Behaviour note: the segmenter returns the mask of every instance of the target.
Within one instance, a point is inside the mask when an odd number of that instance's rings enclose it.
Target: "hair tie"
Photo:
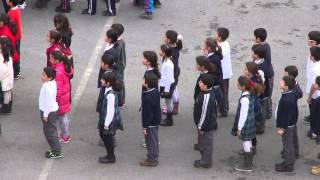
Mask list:
[[[183,36],[179,34],[177,37],[177,41],[184,39],[183,38]]]
[[[254,82],[250,80],[249,85],[250,88],[253,88],[255,84]]]

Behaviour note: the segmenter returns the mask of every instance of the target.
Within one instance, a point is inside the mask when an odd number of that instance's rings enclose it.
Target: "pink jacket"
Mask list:
[[[58,50],[62,49],[61,48],[60,44],[58,43],[54,43],[52,44],[48,47],[46,51],[47,59],[47,67],[53,67],[53,66],[50,61],[50,54],[55,51]]]
[[[70,78],[73,73],[73,69],[72,68],[70,73],[66,73],[63,62],[60,63],[56,64],[55,63],[54,67],[56,71],[56,78],[55,78],[57,86],[57,94],[56,98],[59,108],[58,114],[61,115],[62,115],[70,111],[70,100],[71,96],[70,91]]]

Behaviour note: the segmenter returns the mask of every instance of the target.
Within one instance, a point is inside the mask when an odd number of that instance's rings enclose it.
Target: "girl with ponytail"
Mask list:
[[[68,117],[68,112],[70,112],[71,106],[71,89],[70,78],[71,78],[73,74],[73,70],[69,62],[68,57],[65,56],[58,50],[51,52],[50,59],[50,61],[56,71],[56,78],[55,78],[57,86],[57,101],[59,108],[58,113],[59,121],[59,125],[61,130],[60,137],[59,139],[61,143],[68,143],[71,139],[70,133],[69,132],[69,128],[70,120]]]
[[[175,31],[171,30],[167,30],[169,31],[166,31],[164,39],[165,44],[169,46],[171,50],[171,55],[172,61],[174,65],[174,77],[175,81],[173,85],[174,92],[173,93],[173,102],[174,106],[173,110],[173,114],[177,114],[178,113],[179,101],[179,96],[178,89],[177,84],[178,86],[178,80],[180,73],[179,61],[180,53],[180,49],[181,51],[183,47],[182,40],[182,35],[180,35]],[[166,111],[164,108],[163,112],[166,113]]]

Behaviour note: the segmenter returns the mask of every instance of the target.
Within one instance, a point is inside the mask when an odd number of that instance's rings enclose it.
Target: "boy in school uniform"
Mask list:
[[[86,14],[90,15],[94,15],[96,14],[96,10],[97,2],[96,0],[87,0],[87,8],[83,9],[81,13],[81,14],[86,15]]]
[[[140,162],[140,166],[152,166],[154,167],[158,165],[159,149],[159,144],[158,129],[161,119],[160,95],[158,88],[158,77],[153,74],[146,74],[144,77],[143,86],[147,90],[142,92],[142,104],[141,108],[142,118],[142,125],[148,152],[147,155],[147,159]]]
[[[194,168],[211,168],[212,166],[213,137],[214,125],[216,124],[217,116],[217,107],[216,103],[215,96],[212,89],[213,81],[211,74],[201,74],[199,78],[199,86],[201,91],[196,100],[194,107],[193,118],[194,116],[194,121],[198,131],[198,149],[201,154],[201,159],[194,162]]]
[[[303,92],[297,80],[296,79],[298,75],[298,69],[297,67],[293,65],[288,65],[290,66],[286,66],[284,70],[284,75],[287,76],[292,76],[295,80],[296,83],[295,84],[294,88],[292,90],[296,95],[298,99],[301,99],[303,96]]]
[[[310,54],[311,54],[310,58],[313,62],[311,72],[309,76],[307,81],[310,82],[315,82],[316,78],[316,77],[320,76],[320,47],[318,46],[314,46],[310,48]],[[315,101],[320,95],[320,91],[312,84],[308,84],[307,89],[309,89],[308,100],[310,110],[311,117],[313,116],[312,111]],[[320,143],[320,133],[318,136],[316,133],[316,126],[317,122],[316,119],[311,118],[310,123],[310,132],[308,132],[308,136],[315,139]]]
[[[265,49],[266,50],[265,54],[264,59],[267,63],[266,63],[268,66],[267,71],[268,76],[266,80],[269,85],[269,89],[270,99],[269,97],[266,106],[267,104],[267,110],[266,119],[270,119],[272,116],[272,97],[274,78],[274,71],[273,66],[271,60],[271,50],[270,46],[266,41],[267,36],[267,32],[266,29],[262,28],[259,28],[254,30],[254,40],[256,44],[262,45]]]
[[[116,16],[116,9],[115,0],[105,0],[107,9],[105,12],[104,10],[102,15],[105,16]]]
[[[284,76],[280,82],[280,89],[282,90],[282,94],[278,104],[276,115],[276,120],[277,134],[282,137],[283,149],[283,155],[284,161],[275,165],[275,170],[279,172],[292,172],[294,169],[294,164],[296,159],[296,155],[299,154],[297,147],[298,147],[298,141],[297,128],[296,124],[298,119],[298,107],[297,103],[298,99],[296,95],[293,91],[293,89],[296,85],[295,79],[291,76]]]
[[[311,81],[311,77],[310,79],[311,74],[313,65],[313,61],[310,58],[310,54],[307,59],[306,74],[307,85],[306,86],[306,93],[308,94],[310,91],[310,89],[311,85],[315,82]],[[316,46],[320,46],[320,31],[310,31],[308,34],[308,46],[311,47]],[[304,117],[303,122],[307,123],[308,125],[310,122],[311,116],[309,113],[309,115]],[[311,111],[310,107],[309,105],[309,111]]]
[[[58,119],[57,112],[59,108],[56,99],[57,87],[55,79],[56,73],[54,69],[50,67],[46,67],[43,71],[42,77],[43,85],[40,91],[39,102],[39,106],[41,119],[43,123],[43,132],[45,137],[51,148],[51,150],[46,152],[45,154],[46,158],[54,159],[61,158],[63,157],[63,153],[61,151],[61,145],[59,141],[58,132],[57,125],[58,127]]]
[[[222,70],[223,74],[223,84],[222,88],[223,94],[222,100],[223,106],[220,106],[223,108],[219,108],[219,112],[221,113],[222,117],[226,117],[228,115],[229,107],[229,80],[232,76],[233,74],[232,69],[231,58],[230,45],[227,40],[229,36],[229,31],[228,29],[223,27],[219,27],[216,32],[214,37],[218,42],[222,50],[223,58],[221,61]]]

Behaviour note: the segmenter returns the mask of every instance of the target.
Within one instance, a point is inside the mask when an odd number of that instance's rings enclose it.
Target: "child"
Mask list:
[[[105,0],[107,9],[105,12],[104,10],[102,15],[105,16],[116,16],[116,11],[115,0]]]
[[[160,95],[158,88],[158,78],[156,75],[149,73],[144,76],[143,87],[147,90],[142,92],[142,125],[148,152],[147,159],[139,163],[142,166],[158,166],[159,149],[159,145],[158,128],[161,118]]]
[[[116,49],[117,47],[119,54],[119,60],[116,65],[118,68],[118,73],[119,81],[120,79],[123,83],[123,87],[121,91],[119,93],[119,98],[120,104],[119,102],[120,107],[126,106],[125,105],[125,93],[124,76],[124,72],[126,65],[126,57],[125,42],[122,38],[121,35],[123,34],[124,30],[124,28],[122,24],[114,24],[110,27],[113,29],[117,32],[118,36]]]
[[[161,47],[160,56],[163,57],[163,62],[161,68],[160,88],[160,91],[161,97],[165,99],[167,111],[167,115],[166,119],[161,120],[160,125],[163,126],[172,126],[173,124],[172,114],[173,108],[172,94],[174,89],[173,90],[173,85],[175,81],[174,76],[174,65],[171,59],[172,54],[172,51],[170,47],[166,45],[162,45]]]
[[[320,46],[320,31],[312,31],[308,33],[308,44],[309,48],[315,46]],[[309,81],[312,79],[310,78],[311,74],[313,65],[313,61],[310,58],[310,54],[307,59],[306,76],[307,80],[306,93],[308,94],[310,91],[311,84],[313,84],[313,81]],[[308,124],[310,123],[310,119],[311,119],[310,115],[304,117],[303,122],[304,122]],[[309,105],[309,111],[311,111],[310,107]]]
[[[61,131],[60,137],[59,141],[64,144],[70,142],[71,138],[69,131],[69,128],[70,120],[68,117],[68,112],[69,112],[71,108],[70,101],[71,97],[70,92],[70,78],[73,74],[73,70],[70,64],[69,63],[68,58],[62,54],[59,50],[55,50],[57,51],[52,52],[50,57],[50,61],[55,69],[56,70],[56,74],[57,92],[57,97],[56,97],[59,108],[58,115],[59,120],[59,124]]]
[[[201,159],[194,162],[194,168],[212,168],[212,162],[213,140],[213,134],[214,126],[217,120],[217,110],[215,96],[213,93],[212,88],[213,83],[211,74],[201,74],[199,80],[199,86],[201,91],[196,100],[194,107],[193,118],[194,116],[194,121],[197,127],[198,133],[198,149],[201,154]]]
[[[172,56],[171,56],[173,64],[174,64],[174,77],[175,81],[172,88],[173,88],[173,98],[172,96],[174,106],[173,109],[173,114],[178,114],[179,100],[179,94],[177,84],[178,86],[178,80],[180,73],[179,60],[180,54],[180,50],[181,50],[183,46],[182,41],[182,36],[177,34],[177,32],[172,30],[168,30],[165,35],[164,39],[164,43],[170,47],[171,48]],[[165,113],[166,113],[165,109],[164,112]]]
[[[298,98],[292,90],[295,86],[296,82],[294,78],[290,76],[284,76],[280,82],[280,89],[282,90],[282,94],[277,108],[276,116],[276,120],[277,134],[282,137],[283,149],[283,153],[284,161],[281,163],[275,165],[275,170],[279,172],[293,172],[294,164],[296,159],[295,155],[299,153],[297,148],[298,146],[298,141],[297,128],[296,124],[298,119],[298,106],[297,104]]]
[[[3,104],[0,110],[1,113],[10,113],[12,108],[12,100],[13,80],[13,70],[12,55],[14,52],[13,47],[8,38],[4,37],[0,37],[0,46],[1,50],[0,57],[0,74],[1,90],[3,94]]]
[[[154,6],[153,3],[154,5],[154,0],[144,0],[144,13],[139,16],[143,19],[146,19],[151,20],[153,17]]]
[[[158,64],[158,59],[157,54],[153,51],[144,51],[143,54],[142,64],[146,67],[146,72],[145,70],[144,76],[148,74],[153,74],[157,76],[159,80],[161,77],[161,75],[159,71]],[[146,90],[143,85],[143,90]]]
[[[72,29],[70,27],[69,21],[67,17],[65,15],[61,14],[57,14],[56,16],[55,14],[53,21],[54,21],[54,25],[57,31],[60,32],[61,38],[61,42],[66,48],[70,48],[72,39],[71,39],[73,34]],[[67,1],[69,0],[65,0],[63,1]]]
[[[207,38],[204,43],[203,48],[204,54],[208,57],[210,61],[215,67],[215,69],[214,73],[216,78],[214,80],[213,89],[215,93],[219,109],[223,109],[224,107],[224,105],[221,100],[222,96],[223,75],[222,71],[221,60],[223,59],[222,50],[217,41],[213,38]]]
[[[99,158],[99,162],[105,164],[111,163],[115,163],[116,162],[116,158],[114,152],[114,146],[113,137],[116,133],[116,129],[118,128],[117,124],[120,120],[121,119],[120,114],[116,92],[120,90],[121,86],[117,80],[116,74],[113,72],[104,73],[101,79],[101,84],[106,87],[103,99],[101,110],[99,113],[99,135],[103,142],[106,150],[107,151],[107,155]]]
[[[20,55],[20,47],[22,36],[22,28],[21,15],[21,11],[19,7],[18,6],[18,1],[16,0],[7,0],[7,3],[10,8],[10,9],[8,12],[8,16],[9,16],[11,21],[14,25],[16,30],[16,34],[14,35],[17,53]],[[13,63],[14,71],[14,77],[16,80],[20,78],[21,77],[20,66],[20,58],[15,62]]]
[[[229,107],[229,80],[232,76],[233,75],[232,70],[231,59],[230,46],[227,40],[227,39],[229,36],[229,31],[228,29],[223,27],[219,27],[216,32],[215,37],[215,38],[219,43],[220,46],[222,50],[223,58],[221,62],[223,75],[223,84],[222,88],[223,92],[223,99],[222,97],[223,108],[221,109],[219,109],[220,114],[222,114],[222,117],[226,117],[228,115]]]
[[[319,123],[320,115],[320,97],[318,97],[318,98],[314,100],[314,103],[312,111],[312,117],[311,117],[313,120],[311,120],[317,122],[316,129],[316,133],[320,134],[320,121]],[[320,176],[320,165],[319,165],[311,168],[311,172],[313,175],[317,175]],[[315,81],[315,84],[313,86],[315,89],[320,90],[320,76],[318,76]],[[319,152],[318,157],[320,160],[320,154]],[[317,121],[314,120],[316,120],[317,118]]]
[[[51,150],[46,152],[45,155],[48,158],[52,159],[61,158],[63,157],[63,153],[61,151],[61,145],[59,141],[58,135],[57,124],[58,119],[57,114],[58,108],[59,110],[58,104],[56,101],[57,87],[56,83],[55,78],[56,73],[54,69],[50,67],[47,67],[43,69],[42,78],[43,85],[40,91],[39,102],[40,116],[43,123],[43,132],[45,137],[47,141],[50,146]]]
[[[50,61],[50,54],[58,49],[61,49],[61,45],[60,42],[61,36],[59,32],[55,30],[50,30],[48,34],[47,35],[47,40],[50,45],[49,46],[46,50],[47,60],[47,67],[53,67],[53,66]]]
[[[264,58],[265,56],[266,50],[265,46],[257,44],[256,44],[251,47],[252,52],[252,56],[253,62],[255,62],[257,65],[261,75],[264,80],[264,91],[260,96],[261,104],[262,116],[263,122],[266,118],[267,120],[268,107],[268,103],[270,96],[270,84],[268,80],[268,79],[270,76],[270,71],[268,71],[269,67],[268,63],[266,62]],[[264,133],[265,126],[264,128],[264,123],[260,124],[262,125],[258,130],[259,135]]]
[[[61,1],[60,5],[55,8],[55,11],[61,13],[69,13],[71,12],[71,8],[70,1],[68,0],[61,0]]]
[[[292,89],[293,93],[295,93],[298,99],[301,99],[303,96],[303,92],[297,80],[296,79],[298,75],[298,69],[297,67],[293,65],[288,65],[290,66],[286,66],[284,70],[284,75],[287,76],[292,76],[295,80],[296,83],[295,84],[294,88]]]
[[[314,81],[315,83],[316,77],[320,76],[320,47],[318,46],[314,46],[310,48],[310,54],[311,54],[310,58],[313,62],[311,72],[309,77],[308,78],[307,82]],[[312,85],[314,84],[308,84],[307,89],[309,89],[308,100],[309,105],[311,110],[313,109],[314,101],[320,96],[320,92],[317,88]],[[314,121],[310,121],[310,133],[308,133],[311,137],[316,138],[319,143],[320,139],[318,136],[320,135],[315,133],[316,129],[316,125],[317,123],[315,120],[317,119],[310,118]],[[312,116],[313,116],[312,111],[310,113],[312,118]]]
[[[267,35],[267,31],[263,28],[259,28],[254,30],[254,37],[255,43],[261,45],[266,49],[265,56],[263,57],[267,63],[266,64],[268,65],[267,72],[266,83],[269,83],[269,90],[270,98],[268,98],[267,106],[267,110],[266,119],[270,119],[272,116],[272,95],[273,89],[274,73],[273,66],[271,60],[271,51],[270,46],[266,41]]]
[[[235,166],[235,170],[242,172],[251,172],[253,169],[253,164],[252,139],[254,139],[256,135],[256,129],[255,114],[254,109],[255,104],[253,96],[256,96],[256,87],[254,83],[250,79],[245,76],[240,76],[238,79],[238,87],[241,92],[241,96],[238,104],[237,111],[235,119],[235,122],[238,122],[237,127],[237,134],[242,141],[243,149],[244,153],[243,158],[244,158],[242,163]]]
[[[96,14],[96,10],[97,2],[96,0],[87,0],[87,8],[82,10],[81,14],[86,15],[86,14],[90,15],[94,15]]]

